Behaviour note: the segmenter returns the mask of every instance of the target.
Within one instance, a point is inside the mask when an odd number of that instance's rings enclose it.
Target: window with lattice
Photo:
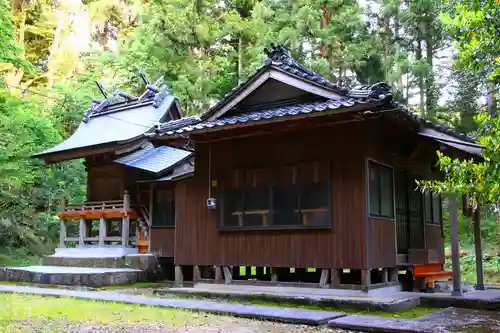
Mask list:
[[[370,160],[368,165],[369,169],[369,198],[370,216],[375,217],[394,219],[394,197],[393,174],[393,168],[371,161]]]
[[[329,163],[314,162],[297,165],[246,170],[233,170],[225,183],[222,218],[222,226],[229,228],[266,228],[309,227],[328,227],[331,221],[330,207],[331,199],[329,181]]]
[[[427,192],[424,194],[425,216],[426,224],[439,225],[439,227],[442,223],[442,200],[440,194],[436,193]]]
[[[152,227],[168,227],[175,226],[175,219],[174,196],[173,189],[169,188],[158,187],[154,189],[153,194],[153,208],[152,223]]]

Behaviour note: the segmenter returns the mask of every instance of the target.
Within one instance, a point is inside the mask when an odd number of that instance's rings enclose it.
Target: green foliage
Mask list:
[[[243,80],[264,61],[263,48],[272,43],[282,43],[289,47],[294,57],[320,74],[345,86],[386,81],[393,86],[399,101],[417,104],[412,109],[427,117],[470,131],[475,129],[472,119],[478,108],[478,99],[481,95],[482,73],[486,71],[496,77],[490,65],[498,61],[497,25],[498,7],[493,1],[485,1],[483,6],[478,6],[479,1],[468,2],[433,0],[412,1],[390,0],[326,0],[259,0],[215,1],[153,0],[142,2],[127,0],[94,0],[63,2],[50,0],[18,1],[0,1],[0,144],[6,148],[0,151],[0,247],[26,247],[31,253],[44,253],[55,244],[58,226],[53,214],[62,196],[69,196],[70,201],[84,201],[86,174],[80,160],[47,167],[27,156],[52,145],[73,133],[92,97],[100,97],[93,80],[100,80],[109,92],[119,87],[137,95],[144,90],[137,71],[145,71],[152,81],[162,77],[180,100],[186,115],[201,113]],[[486,167],[471,161],[454,161],[443,158],[442,167],[450,170],[451,178],[472,193],[493,184],[496,177],[492,162]],[[454,78],[458,87],[450,105],[438,105],[441,73],[436,64],[440,51],[453,41],[461,52],[455,63]],[[462,180],[478,176],[479,182]],[[450,190],[441,183],[441,191]],[[475,71],[463,71],[474,66]]]
[[[484,1],[476,0],[471,1],[461,1],[457,4],[453,13],[443,13],[441,18],[451,34],[460,51],[460,58],[459,65],[464,68],[470,68],[479,71],[485,70],[488,75],[490,80],[500,83],[500,45],[498,42],[500,28],[499,24],[500,20],[500,6],[497,0],[488,0]]]
[[[478,143],[484,147],[481,152],[481,160],[467,159],[460,159],[447,156],[441,152],[437,152],[438,156],[438,161],[437,165],[444,175],[444,179],[437,181],[423,181],[419,183],[423,189],[441,193],[456,193],[471,197],[471,205],[498,203],[500,200],[500,170],[498,166],[500,162],[500,118],[493,118],[487,114],[480,114],[476,118],[479,127],[478,134]]]

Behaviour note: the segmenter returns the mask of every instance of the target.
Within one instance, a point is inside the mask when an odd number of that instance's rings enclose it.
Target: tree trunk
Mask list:
[[[60,9],[57,14],[58,18],[58,23],[56,29],[54,33],[53,41],[50,50],[50,54],[48,60],[48,71],[47,75],[48,83],[48,87],[51,88],[54,83],[54,78],[56,70],[54,60],[55,62],[55,56],[60,45],[62,35],[62,31],[65,25],[66,17],[64,10]]]
[[[389,13],[385,13],[383,19],[384,41],[384,47],[385,45],[384,54],[384,66],[385,80],[388,81],[389,77],[390,66],[392,62],[393,61],[389,61],[389,58],[393,51],[393,35],[390,24],[390,15]]]
[[[16,26],[17,32],[17,36],[16,40],[18,44],[22,46],[24,50],[25,35],[26,31],[26,13],[24,0],[19,2],[12,2],[11,7],[12,13]],[[24,70],[20,68],[13,68],[4,74],[4,82],[8,87],[9,91],[13,92],[20,91],[16,88],[20,86],[20,83],[24,74]],[[24,51],[21,55],[22,56],[24,55]]]
[[[238,39],[238,60],[237,75],[238,83],[239,85],[242,81],[243,75],[243,60],[244,44],[243,37],[240,32],[240,35]]]
[[[418,76],[419,93],[420,99],[419,107],[423,113],[425,110],[425,91],[423,74],[420,72],[417,74]],[[421,61],[422,59],[422,42],[419,38],[419,40],[417,40],[417,46],[415,58],[416,58],[417,63]]]
[[[426,59],[429,71],[426,76],[426,80],[425,84],[426,90],[426,112],[427,116],[433,117],[435,114],[435,109],[437,102],[436,97],[436,93],[434,83],[433,60],[434,46],[433,39],[431,35],[430,31],[426,31]]]
[[[326,29],[328,28],[329,20],[329,9],[327,4],[325,3],[323,6],[323,10],[321,24],[321,29]],[[321,51],[321,54],[324,59],[328,59],[328,43],[324,40],[323,40],[320,47]]]
[[[399,31],[400,27],[399,12],[399,3],[397,8],[396,6],[394,18],[394,39],[396,47],[396,52],[400,51]],[[402,94],[403,92],[403,74],[400,67],[397,68],[398,73],[397,82],[397,90],[399,90]]]

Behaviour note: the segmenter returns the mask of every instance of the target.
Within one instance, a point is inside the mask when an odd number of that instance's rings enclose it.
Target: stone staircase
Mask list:
[[[0,268],[0,281],[9,281],[56,285],[72,285],[77,286],[100,287],[114,285],[124,285],[142,281],[148,281],[154,277],[157,267],[157,258],[151,254],[139,254],[135,248],[110,247],[106,248],[87,248],[57,249],[55,254],[41,258],[41,265],[24,267],[6,267]]]

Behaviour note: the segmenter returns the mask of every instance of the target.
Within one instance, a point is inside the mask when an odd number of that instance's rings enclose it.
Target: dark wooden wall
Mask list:
[[[362,136],[352,134],[363,132],[363,125],[355,123],[331,127],[318,127],[313,130],[289,132],[220,141],[211,144],[212,175],[218,175],[234,168],[275,166],[309,160],[322,161],[329,161],[331,166],[332,212],[332,229],[310,230],[218,231],[218,213],[208,211],[205,200],[209,197],[208,158],[208,143],[196,142],[196,156],[195,177],[176,182],[176,223],[175,262],[179,265],[243,265],[305,268],[309,267],[326,268],[360,268],[364,266],[366,252],[364,246],[366,218],[365,205],[364,162]],[[213,194],[217,193],[218,188],[212,188]]]
[[[126,188],[125,171],[121,165],[115,164],[107,164],[109,165],[88,166],[88,168],[87,201],[97,201],[118,200],[123,199],[124,192]]]
[[[397,262],[396,239],[396,235],[395,220],[376,218],[369,218],[369,244],[368,249],[369,247],[368,256],[369,254],[368,268],[372,268],[395,267]]]
[[[439,177],[437,171],[432,169],[438,146],[431,141],[405,129],[396,122],[389,122],[381,119],[373,122],[369,129],[365,132],[366,144],[365,157],[392,167],[395,172],[406,171],[411,175],[420,177],[424,179],[433,179]],[[396,227],[395,220],[370,219],[369,247],[370,251],[368,264],[370,268],[391,267],[396,266],[397,260],[396,250],[397,246]],[[423,205],[420,209],[422,217],[421,231],[424,235],[420,235],[422,239],[421,248],[412,249],[409,258],[409,263],[425,263],[422,258],[427,258],[428,253],[433,252],[436,258],[444,258],[444,241],[441,235],[441,227],[425,226]],[[410,234],[410,243],[417,243],[414,241],[420,237],[415,233],[419,230],[412,230]],[[409,186],[417,187],[411,177]],[[425,247],[427,242],[427,248],[433,251],[427,251]],[[396,190],[398,184],[394,184]],[[419,192],[414,195],[421,195]]]
[[[444,246],[444,239],[442,230],[441,226],[427,224],[425,228],[425,232],[426,244],[428,251],[428,259],[429,263],[444,263],[445,259]]]
[[[175,228],[171,227],[158,227],[151,229],[151,252],[155,253],[160,257],[174,257]]]

